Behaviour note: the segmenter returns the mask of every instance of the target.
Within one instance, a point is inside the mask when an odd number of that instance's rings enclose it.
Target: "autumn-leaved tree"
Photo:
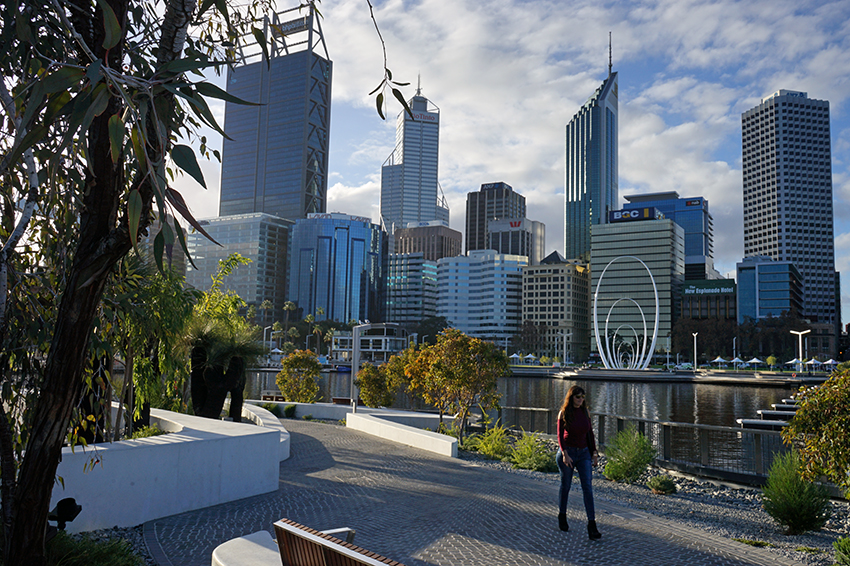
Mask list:
[[[846,494],[850,497],[850,437],[847,433],[850,428],[850,364],[844,363],[839,366],[826,382],[819,386],[803,389],[797,395],[800,405],[795,415],[781,433],[784,441],[790,444],[798,451],[802,465],[802,474],[805,479],[815,480],[823,476],[842,488]]]
[[[355,384],[359,389],[359,396],[368,407],[386,407],[391,405],[395,398],[388,385],[386,373],[383,370],[383,366],[379,367],[367,362],[363,364],[359,371],[355,380]]]
[[[276,375],[276,382],[285,400],[293,402],[306,403],[316,402],[319,391],[319,387],[316,381],[321,371],[321,366],[315,354],[308,350],[298,350],[286,356],[281,362],[282,370]]]

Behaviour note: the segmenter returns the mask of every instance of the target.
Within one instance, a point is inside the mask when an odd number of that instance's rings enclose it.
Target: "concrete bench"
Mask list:
[[[280,558],[283,566],[318,566],[323,565],[346,566],[404,566],[403,564],[316,530],[284,518],[278,521],[274,525],[277,541],[280,551]]]

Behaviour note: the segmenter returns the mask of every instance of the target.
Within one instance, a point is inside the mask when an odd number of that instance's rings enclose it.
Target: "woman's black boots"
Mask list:
[[[565,531],[565,532],[569,530],[569,527],[565,513],[559,513],[558,516],[558,522],[559,528],[561,531]]]
[[[601,538],[602,534],[598,531],[595,520],[592,520],[588,522],[587,528],[589,537],[592,540],[596,540]]]

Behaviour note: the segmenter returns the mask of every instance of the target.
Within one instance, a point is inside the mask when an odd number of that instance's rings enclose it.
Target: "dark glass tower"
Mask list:
[[[526,201],[525,197],[514,191],[511,186],[503,182],[482,184],[478,192],[467,193],[465,232],[466,240],[464,251],[490,249],[490,239],[488,229],[489,221],[507,219],[524,219],[526,215]]]
[[[311,8],[294,9],[272,15],[274,20],[266,22],[266,35],[275,39],[268,64],[255,54],[240,54],[238,65],[228,73],[227,92],[244,100],[261,104],[257,107],[227,102],[225,108],[225,132],[231,139],[225,138],[223,146],[220,216],[261,212],[292,220],[305,218],[308,213],[326,212],[332,64],[328,56],[318,19]]]
[[[607,223],[608,213],[618,208],[618,85],[616,72],[611,72],[609,67],[609,75],[573,118],[566,128],[566,171],[565,188],[566,196],[565,219],[565,257],[569,259],[581,259],[587,262],[590,258],[591,226]]]

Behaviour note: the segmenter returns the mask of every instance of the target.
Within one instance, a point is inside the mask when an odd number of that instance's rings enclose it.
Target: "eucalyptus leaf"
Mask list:
[[[121,39],[122,35],[121,27],[115,14],[111,7],[105,0],[97,0],[97,4],[101,9],[103,13],[104,27],[104,39],[102,47],[107,50],[111,49],[117,45]]]
[[[186,145],[175,145],[171,151],[171,157],[175,164],[186,172],[206,189],[207,187],[202,172],[198,163],[194,152],[192,148]]]

